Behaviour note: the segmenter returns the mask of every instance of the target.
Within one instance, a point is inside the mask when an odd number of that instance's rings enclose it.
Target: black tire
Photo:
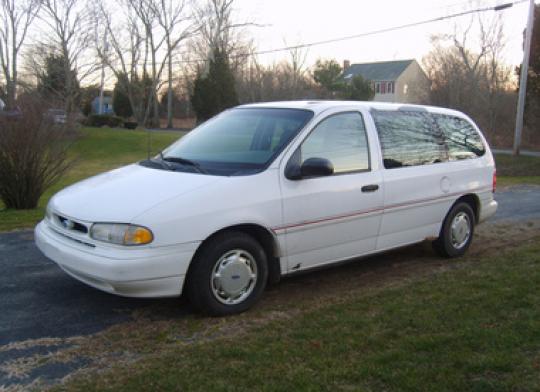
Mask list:
[[[188,298],[195,309],[207,315],[220,316],[235,314],[246,311],[256,303],[262,294],[266,286],[268,278],[268,271],[267,256],[263,248],[256,239],[245,233],[232,231],[218,234],[204,243],[192,263],[186,282]],[[217,292],[220,285],[214,282],[222,282],[217,278],[212,278],[221,259],[227,266],[226,255],[231,254],[239,260],[243,257],[244,264],[240,264],[242,269],[235,275],[231,275],[230,271],[225,273],[229,274],[228,283],[234,284],[233,279],[244,279],[248,269],[243,265],[248,263],[253,269],[256,264],[256,278],[255,282],[248,283],[248,288],[240,297],[247,295],[240,303],[232,303],[228,304],[221,302],[226,300],[227,293],[222,297]],[[240,254],[234,252],[245,252]]]
[[[475,216],[470,204],[463,202],[457,202],[448,213],[443,223],[438,239],[433,242],[433,247],[438,254],[444,257],[451,258],[463,256],[471,244],[474,234],[475,222]],[[466,217],[468,221],[470,230],[469,236],[460,243],[456,243],[457,241],[452,232],[452,225],[458,215],[462,221]],[[461,227],[456,230],[459,231]]]

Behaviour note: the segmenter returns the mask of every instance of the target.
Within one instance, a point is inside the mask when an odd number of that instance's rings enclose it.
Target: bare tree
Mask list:
[[[235,0],[208,0],[194,10],[200,27],[200,35],[196,43],[197,54],[203,58],[208,58],[215,48],[228,56],[233,49],[235,41],[232,36],[234,27],[232,20],[232,6]]]
[[[166,57],[168,64],[168,76],[167,81],[168,85],[167,104],[167,128],[173,128],[173,58],[174,52],[182,42],[193,35],[199,28],[195,23],[194,16],[191,9],[188,9],[187,2],[184,0],[179,1],[175,0],[156,0],[153,4],[159,25],[165,34],[166,52]]]
[[[92,60],[85,64],[84,52],[88,50],[91,37],[90,15],[86,6],[81,0],[42,0],[43,14],[41,18],[48,28],[51,41],[46,43],[51,47],[53,52],[58,52],[63,59],[64,73],[66,79],[64,103],[67,112],[74,111],[77,97],[77,89],[71,76],[74,70],[79,79],[82,79],[95,70],[96,64]]]
[[[189,47],[189,52],[193,58],[188,58],[195,65],[195,69],[190,70],[194,73],[204,72],[207,68],[210,60],[214,53],[218,52],[225,55],[234,71],[245,66],[246,61],[250,57],[253,50],[253,43],[250,39],[246,38],[246,27],[261,27],[261,25],[250,21],[235,22],[233,8],[234,0],[206,0],[201,5],[195,6],[194,11],[196,20],[199,27],[198,33],[195,38],[191,40]],[[195,61],[203,59],[199,62]]]
[[[19,53],[26,38],[30,26],[34,20],[40,7],[40,0],[0,0],[0,66],[6,83],[7,107],[14,107],[18,84],[18,61]]]
[[[285,67],[286,71],[290,76],[290,87],[292,96],[296,98],[298,95],[300,87],[300,81],[304,80],[306,71],[305,66],[307,55],[307,50],[298,47],[294,47],[289,50],[289,55],[290,61]],[[286,47],[288,45],[284,42]]]
[[[138,68],[141,64],[141,58],[144,54],[144,37],[136,16],[127,8],[122,8],[122,26],[113,25],[112,11],[107,8],[103,2],[97,1],[93,11],[94,29],[96,33],[95,49],[101,61],[105,63],[114,74],[118,82],[123,84],[122,86],[129,100],[133,115],[140,124],[146,124],[146,117],[145,92],[141,85]],[[108,48],[103,47],[101,38],[104,34],[108,36]]]
[[[187,89],[193,97],[193,82],[198,76],[208,74],[209,66],[215,53],[219,53],[225,57],[235,77],[235,87],[240,102],[251,102],[264,100],[264,97],[274,96],[276,86],[268,72],[268,68],[259,63],[254,53],[255,47],[248,34],[247,27],[261,27],[263,26],[251,21],[236,21],[234,13],[234,0],[205,0],[202,4],[195,8],[195,13],[200,29],[198,34],[189,42],[189,50],[191,57],[187,58],[191,67],[187,67],[184,71]]]
[[[242,103],[262,101],[268,101],[313,98],[319,97],[316,87],[302,65],[298,62],[288,61],[284,61],[266,66],[259,63],[255,57],[250,57],[243,68],[236,69],[236,82],[239,101]]]
[[[506,122],[514,116],[506,110],[512,94],[511,75],[511,68],[505,65],[502,58],[505,45],[503,23],[499,15],[492,18],[476,17],[461,31],[456,28],[452,34],[432,37],[433,49],[424,59],[424,67],[432,84],[430,98],[431,103],[454,108],[464,111],[475,117],[491,138],[495,138],[496,134],[508,126]]]
[[[194,34],[197,30],[189,0],[119,0],[116,5],[119,10],[112,11],[104,2],[98,2],[94,14],[94,23],[107,33],[110,41],[111,52],[107,53],[101,48],[98,41],[96,46],[99,56],[108,66],[118,78],[128,76],[129,82],[126,89],[135,116],[140,123],[146,124],[151,119],[154,123],[150,125],[156,126],[159,119],[158,92],[163,84],[162,77],[165,67],[169,68],[166,80],[168,91],[168,126],[172,128],[173,100],[173,74],[174,54],[182,42]],[[140,101],[137,97],[135,85],[136,80],[150,81],[150,91],[144,105],[144,112],[140,111]],[[112,13],[120,11],[124,16],[121,23],[113,23]]]
[[[158,9],[154,5],[152,0],[126,0],[127,4],[134,13],[142,26],[144,32],[143,37],[145,46],[145,60],[143,64],[143,79],[149,75],[152,85],[150,100],[146,108],[145,119],[147,123],[149,116],[152,110],[152,126],[159,126],[159,112],[157,95],[157,91],[160,80],[166,61],[158,62],[158,55],[166,40],[166,36],[156,32],[155,27],[158,20]],[[147,68],[149,57],[151,73],[148,73]]]

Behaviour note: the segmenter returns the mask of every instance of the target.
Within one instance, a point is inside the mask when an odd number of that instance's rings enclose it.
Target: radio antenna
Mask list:
[[[151,155],[151,134],[150,127],[146,126],[147,134],[147,159],[150,159]]]

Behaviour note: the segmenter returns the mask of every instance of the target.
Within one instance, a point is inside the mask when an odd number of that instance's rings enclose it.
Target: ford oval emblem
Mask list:
[[[75,224],[74,223],[74,222],[68,219],[66,219],[62,221],[62,225],[65,226],[63,227],[69,230],[73,229]]]

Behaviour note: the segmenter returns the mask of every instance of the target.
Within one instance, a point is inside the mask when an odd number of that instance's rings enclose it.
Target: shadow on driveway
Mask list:
[[[133,311],[156,303],[160,304],[159,309],[168,309],[162,317],[171,318],[176,313],[179,317],[187,312],[187,308],[180,299],[141,299],[125,298],[105,293],[87,286],[68,276],[55,264],[43,256],[34,244],[32,231],[18,231],[0,235],[0,346],[13,342],[46,337],[61,338],[95,333],[115,324],[130,320]],[[153,312],[154,317],[160,318],[160,315]]]

